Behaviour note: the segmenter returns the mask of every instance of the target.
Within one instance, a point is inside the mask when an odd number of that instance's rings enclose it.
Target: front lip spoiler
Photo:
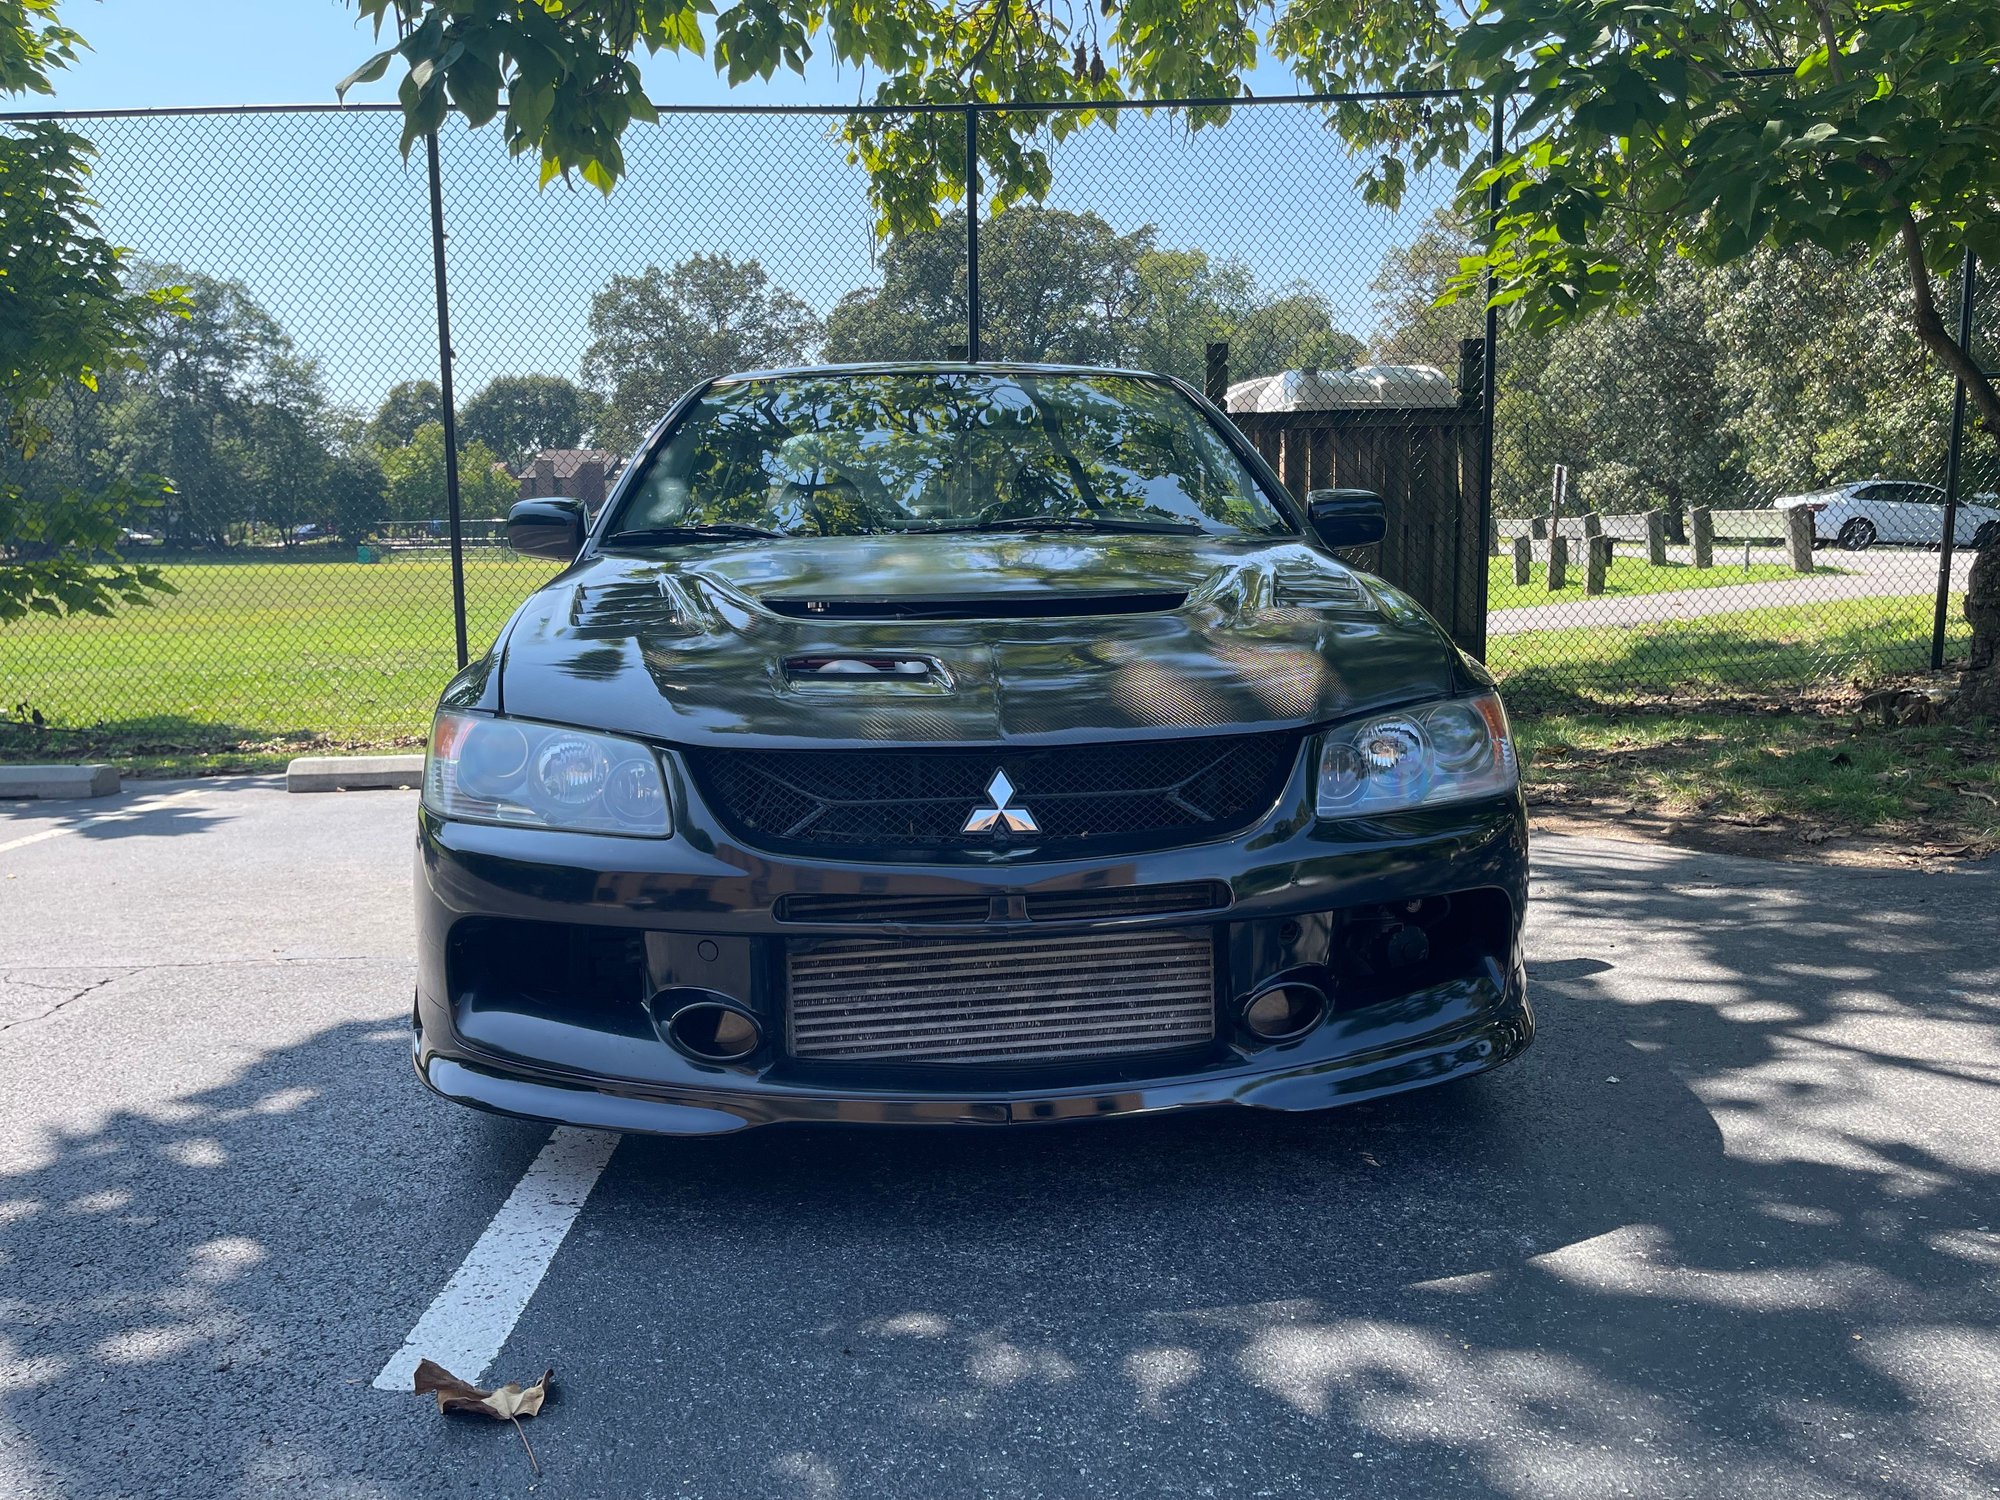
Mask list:
[[[1230,1105],[1284,1112],[1308,1112],[1423,1087],[1494,1068],[1518,1055],[1532,1040],[1535,1022],[1526,998],[1524,971],[1515,968],[1499,1003],[1468,1021],[1400,1043],[1287,1069],[1166,1078],[1116,1088],[939,1095],[782,1094],[689,1088],[653,1089],[427,1053],[418,1039],[414,1059],[421,1081],[445,1099],[489,1111],[577,1127],[689,1137],[724,1135],[755,1126],[785,1123],[872,1125],[1005,1125],[1058,1123]]]

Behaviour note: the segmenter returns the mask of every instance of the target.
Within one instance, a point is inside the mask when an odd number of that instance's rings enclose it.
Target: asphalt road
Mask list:
[[[0,1497],[910,1496],[1949,1497],[2000,1493],[2000,875],[1823,871],[1578,839],[1540,839],[1529,953],[1543,1033],[1525,1060],[1471,1084],[1314,1118],[1203,1117],[997,1134],[756,1133],[698,1146],[625,1138],[493,1363],[501,1378],[557,1370],[558,1398],[530,1428],[544,1472],[537,1482],[511,1429],[442,1419],[422,1401],[370,1387],[549,1139],[547,1129],[463,1112],[422,1095],[407,1065],[411,793],[293,797],[248,779],[0,816]]]

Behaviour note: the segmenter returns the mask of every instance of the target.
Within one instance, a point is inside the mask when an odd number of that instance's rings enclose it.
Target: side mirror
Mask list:
[[[1386,533],[1385,505],[1380,495],[1372,491],[1347,488],[1314,489],[1307,495],[1307,513],[1312,530],[1322,544],[1329,549],[1358,547],[1380,542]]]
[[[581,501],[567,498],[538,498],[516,502],[510,509],[507,522],[508,542],[514,550],[530,555],[557,558],[566,562],[573,560],[581,549],[587,531],[585,507]]]

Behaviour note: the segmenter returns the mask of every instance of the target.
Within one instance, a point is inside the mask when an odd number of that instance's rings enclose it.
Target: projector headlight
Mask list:
[[[672,815],[657,755],[645,744],[591,732],[476,714],[443,710],[434,721],[421,797],[425,806],[442,817],[503,824],[646,837],[668,837],[672,832]]]
[[[1517,784],[1518,767],[1505,712],[1497,695],[1489,693],[1377,716],[1327,731],[1321,743],[1316,802],[1318,815],[1324,819],[1368,816],[1510,793]]]

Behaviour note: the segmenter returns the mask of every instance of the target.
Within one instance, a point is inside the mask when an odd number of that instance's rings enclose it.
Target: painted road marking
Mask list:
[[[418,1363],[427,1357],[463,1380],[478,1383],[511,1333],[621,1139],[616,1133],[562,1127],[556,1130],[459,1267],[372,1384],[379,1390],[409,1392]]]
[[[47,829],[8,842],[0,843],[0,854],[86,829],[101,823],[131,821],[169,804],[199,795],[209,788],[195,787],[155,798],[145,798],[117,809],[69,824]]]

